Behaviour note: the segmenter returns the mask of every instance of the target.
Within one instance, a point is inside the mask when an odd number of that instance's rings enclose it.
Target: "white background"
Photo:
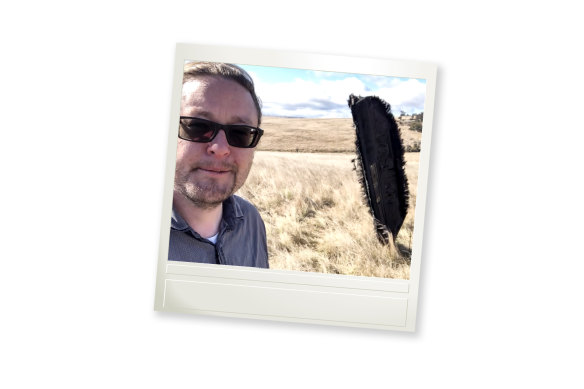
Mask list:
[[[149,2],[104,2],[92,5],[54,1],[0,6],[1,65],[0,80],[1,258],[0,387],[167,387],[172,388],[285,387],[410,388],[447,387],[582,387],[583,309],[584,256],[580,251],[583,212],[581,178],[583,148],[582,103],[581,12],[562,1],[539,5],[506,2],[434,4],[430,2],[291,3],[198,5],[193,1],[154,6]],[[439,65],[417,329],[415,334],[161,313],[153,311],[155,278],[175,42],[213,44],[431,62]]]

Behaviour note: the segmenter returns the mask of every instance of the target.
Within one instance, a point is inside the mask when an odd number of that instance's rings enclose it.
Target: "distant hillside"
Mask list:
[[[286,118],[266,116],[262,118],[262,123],[261,127],[265,132],[258,146],[258,150],[269,151],[323,152],[340,152],[353,153],[355,149],[355,132],[352,119],[321,119],[299,118]],[[419,151],[422,133],[410,131],[407,122],[397,121],[401,131],[406,151]]]

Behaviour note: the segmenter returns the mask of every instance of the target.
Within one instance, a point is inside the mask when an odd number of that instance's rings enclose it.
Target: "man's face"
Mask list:
[[[178,139],[174,190],[175,196],[182,196],[201,208],[215,208],[243,185],[249,173],[253,160],[255,148],[239,148],[228,145],[224,131],[220,131],[210,143],[199,143]],[[209,120],[222,124],[243,124],[253,126],[258,126],[258,117],[253,100],[249,92],[236,82],[218,77],[202,76],[183,84],[180,116],[190,116]]]

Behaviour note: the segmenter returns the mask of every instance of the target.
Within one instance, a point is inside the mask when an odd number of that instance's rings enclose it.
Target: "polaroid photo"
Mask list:
[[[406,331],[415,331],[423,236],[424,217],[437,66],[426,63],[230,47],[177,44],[174,71],[154,310],[245,318]]]

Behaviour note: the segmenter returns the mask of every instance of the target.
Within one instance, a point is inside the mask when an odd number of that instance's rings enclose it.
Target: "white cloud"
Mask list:
[[[370,95],[376,95],[385,100],[392,106],[394,114],[402,109],[408,112],[422,110],[425,91],[425,85],[416,80],[401,81],[394,79],[388,79],[381,89],[373,90],[357,77],[349,77],[342,79],[333,80],[325,78],[317,78],[313,80],[295,79],[291,82],[269,83],[264,82],[252,73],[256,83],[256,91],[263,103],[263,115],[270,116],[315,117],[323,118],[332,117],[351,117],[347,102],[350,94],[365,96]]]
[[[418,80],[412,79],[396,83],[391,87],[383,88],[379,90],[378,95],[392,106],[392,112],[397,113],[401,110],[411,113],[423,111],[425,98],[426,85]]]

